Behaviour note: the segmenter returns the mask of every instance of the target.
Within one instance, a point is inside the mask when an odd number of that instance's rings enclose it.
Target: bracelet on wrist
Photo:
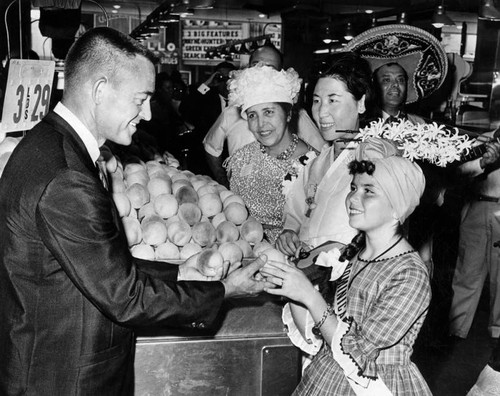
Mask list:
[[[317,336],[321,336],[321,331],[320,329],[326,320],[328,316],[332,315],[334,313],[334,309],[332,304],[328,304],[326,309],[323,313],[322,317],[321,318],[318,322],[316,322],[312,328],[312,333]]]

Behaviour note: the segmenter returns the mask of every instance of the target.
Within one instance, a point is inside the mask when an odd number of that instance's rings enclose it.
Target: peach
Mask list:
[[[229,191],[228,188],[223,185],[219,184],[217,184],[216,187],[219,194],[224,191]]]
[[[179,246],[183,246],[189,242],[192,236],[191,227],[185,221],[180,220],[180,221],[169,224],[167,231],[168,239],[176,245]]]
[[[131,174],[126,175],[125,177],[125,181],[127,186],[130,186],[136,183],[140,184],[146,188],[149,181],[149,177],[146,171],[138,171]]]
[[[122,221],[127,239],[129,247],[137,244],[141,242],[142,238],[142,229],[139,221],[135,218],[128,216],[122,218]]]
[[[221,212],[222,210],[222,203],[217,193],[207,193],[200,196],[198,204],[202,212],[202,214],[208,217],[212,217]]]
[[[186,260],[192,256],[200,252],[201,252],[202,248],[201,246],[195,243],[190,242],[183,246],[180,250],[180,259],[182,260]]]
[[[164,223],[163,217],[162,219],[161,216],[160,216],[154,213],[155,214],[151,214],[145,217],[141,220],[140,219],[141,225],[142,226],[144,226],[146,223],[151,222],[160,222]]]
[[[257,244],[255,243],[262,241],[264,233],[262,224],[253,218],[249,218],[241,225],[240,232],[241,238],[246,241],[252,244]]]
[[[127,163],[124,168],[124,174],[126,177],[130,174],[134,173],[138,171],[142,171],[146,170],[146,169],[142,162],[135,163],[131,162],[132,163]]]
[[[197,191],[199,197],[200,197],[206,194],[213,193],[218,195],[218,191],[215,185],[205,184],[204,186],[200,187]]]
[[[132,256],[140,259],[149,260],[154,260],[155,258],[155,253],[154,248],[148,245],[144,244],[139,244],[134,246],[130,249],[131,251]]]
[[[189,183],[189,177],[181,172],[177,170],[176,171],[176,172],[170,175],[171,178],[173,183],[174,183],[177,181],[184,180]]]
[[[153,202],[149,202],[138,209],[138,218],[141,222],[143,218],[156,214],[156,212],[154,208]]]
[[[222,212],[220,212],[213,217],[211,222],[214,227],[217,228],[220,223],[224,221],[227,221],[227,219],[224,213]]]
[[[223,202],[229,197],[235,194],[233,192],[229,190],[224,190],[226,191],[220,191],[219,194],[220,197],[222,202]]]
[[[242,224],[246,220],[248,216],[248,212],[245,206],[237,202],[231,202],[224,208],[224,212],[227,220],[232,222],[237,225]]]
[[[236,241],[239,237],[239,232],[237,227],[232,222],[228,221],[222,221],[216,229],[217,241],[221,243],[224,242],[232,242]]]
[[[172,183],[171,179],[167,172],[162,165],[154,168],[148,169],[148,174],[150,178],[150,179],[158,177],[161,178],[165,179],[170,182],[170,185]]]
[[[112,155],[107,159],[106,160],[106,168],[109,173],[115,173],[118,167],[118,162],[115,156],[113,155]]]
[[[169,241],[167,241],[155,247],[155,259],[158,260],[176,260],[180,259],[180,253],[179,249],[176,245]]]
[[[204,248],[200,253],[197,259],[198,268],[201,272],[207,276],[213,276],[217,274],[217,270],[223,266],[224,259],[221,253],[215,248]]]
[[[16,137],[8,136],[6,137],[2,140],[0,135],[0,155],[6,153],[11,153],[20,141],[22,139]]]
[[[168,229],[168,227],[171,223],[180,221],[180,219],[178,215],[175,215],[165,220],[165,223],[167,227]]]
[[[191,178],[195,177],[195,174],[192,172],[188,170],[182,170],[181,173],[186,176],[187,176],[188,180]]]
[[[192,203],[184,203],[179,206],[178,215],[181,220],[183,220],[191,226],[200,221],[202,214],[201,210],[196,204]]]
[[[253,249],[255,257],[256,256],[258,256],[265,250],[273,247],[268,241],[264,240],[262,240],[254,245]]]
[[[223,207],[224,209],[230,204],[234,202],[238,203],[244,206],[245,206],[245,204],[241,196],[236,194],[232,194],[223,200]]]
[[[172,181],[172,193],[175,195],[180,188],[184,186],[188,186],[192,187],[191,183],[186,179],[179,179],[181,180]]]
[[[126,189],[127,188],[123,179],[123,177],[116,173],[111,173],[110,176],[111,190],[115,193],[125,193]]]
[[[198,189],[207,184],[206,181],[202,180],[198,178],[196,179],[194,179],[190,180],[191,183],[193,187],[197,192],[198,190]]]
[[[155,197],[161,194],[171,194],[172,190],[171,186],[171,182],[168,181],[168,179],[160,177],[154,177],[149,180],[147,184],[147,188],[149,192],[151,197]]]
[[[130,201],[125,193],[121,192],[117,193],[112,194],[114,202],[117,208],[120,217],[124,217],[129,215],[131,211],[131,205]]]
[[[163,218],[167,219],[177,214],[179,205],[177,199],[171,194],[161,194],[155,197],[153,202],[154,208],[157,214]]]
[[[167,228],[162,220],[160,221],[149,220],[141,224],[144,244],[145,243],[149,245],[156,246],[161,244],[165,242],[167,238]]]
[[[271,247],[272,248],[265,249],[260,253],[259,254],[259,255],[263,254],[267,256],[268,261],[273,261],[288,264],[287,259],[285,255],[281,252],[275,248]]]
[[[145,204],[150,201],[149,193],[145,187],[140,184],[136,183],[129,186],[126,190],[126,194],[130,201],[133,208],[138,209]]]
[[[239,239],[234,242],[234,243],[238,245],[242,251],[244,259],[245,258],[249,258],[254,257],[254,253],[250,244],[250,243],[242,239]]]
[[[210,222],[197,222],[192,227],[192,237],[194,241],[198,244],[203,247],[207,246],[210,247],[215,243],[216,239],[216,230]]]
[[[191,185],[184,185],[179,188],[174,194],[180,205],[184,203],[190,203],[197,204],[199,200],[199,199],[198,195],[194,189]]]
[[[232,264],[239,262],[243,259],[243,252],[239,246],[234,242],[224,242],[219,245],[218,250],[222,255],[224,259],[228,261]]]

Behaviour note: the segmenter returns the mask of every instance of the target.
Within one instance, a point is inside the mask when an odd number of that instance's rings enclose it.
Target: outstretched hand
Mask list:
[[[304,273],[299,269],[294,266],[285,263],[273,262],[268,262],[260,271],[266,278],[268,282],[272,283],[280,288],[267,288],[264,290],[270,294],[283,296],[302,304],[308,306],[309,302],[317,291]]]
[[[188,280],[211,281],[215,281],[223,279],[227,275],[230,270],[233,270],[230,265],[229,261],[224,261],[222,266],[216,267],[216,268],[203,265],[198,259],[199,253],[192,256],[183,263],[179,265],[179,269],[178,280]]]
[[[290,257],[296,257],[300,251],[302,244],[296,232],[289,229],[285,229],[279,236],[276,242],[276,248],[286,255]]]
[[[246,266],[231,271],[222,282],[225,287],[225,297],[235,297],[254,296],[265,290],[275,288],[275,284],[268,282],[265,278],[259,277],[259,271],[265,264],[267,260],[267,256],[263,255]]]

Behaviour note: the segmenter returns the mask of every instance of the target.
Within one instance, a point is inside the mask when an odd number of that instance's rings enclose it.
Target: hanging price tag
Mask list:
[[[9,64],[9,70],[5,94],[0,130],[2,133],[26,130],[30,129],[40,121],[48,112],[54,75],[55,61],[28,60],[12,59]]]

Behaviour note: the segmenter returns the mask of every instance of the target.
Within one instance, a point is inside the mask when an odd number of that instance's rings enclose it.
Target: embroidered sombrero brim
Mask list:
[[[373,71],[385,64],[394,62],[400,64],[406,71],[408,75],[407,99],[405,103],[411,103],[427,97],[439,88],[445,79],[448,68],[448,60],[444,49],[435,37],[423,29],[403,24],[392,24],[369,29],[353,38],[344,49],[356,52],[368,61]]]

